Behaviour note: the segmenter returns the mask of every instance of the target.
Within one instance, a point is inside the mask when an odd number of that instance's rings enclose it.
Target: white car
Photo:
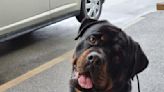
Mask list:
[[[88,17],[94,19],[98,19],[101,13],[102,7],[104,0],[0,0],[0,42],[2,42],[10,39],[24,34],[38,29],[46,26],[51,24],[62,20],[73,16],[76,16],[77,20],[80,22],[86,17]]]

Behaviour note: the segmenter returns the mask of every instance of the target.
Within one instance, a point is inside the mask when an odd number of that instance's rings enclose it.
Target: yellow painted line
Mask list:
[[[0,92],[4,92],[8,89],[13,87],[30,78],[48,69],[61,62],[67,59],[68,59],[68,62],[70,60],[72,56],[73,50],[69,51],[64,54],[63,55],[56,58],[50,61],[49,62],[42,65],[24,74],[18,77],[17,78],[10,81],[6,83],[1,85],[0,88]]]

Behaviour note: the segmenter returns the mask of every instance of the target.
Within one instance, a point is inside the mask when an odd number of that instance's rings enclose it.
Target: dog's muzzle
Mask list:
[[[98,64],[100,61],[102,56],[101,55],[101,54],[95,51],[91,51],[93,52],[89,53],[87,57],[86,56],[86,61],[90,64]]]
[[[85,51],[84,51],[77,60],[75,67],[74,76],[75,74],[75,79],[77,79],[78,83],[81,87],[82,88],[89,89],[93,87],[93,76],[97,76],[92,74],[94,73],[93,72],[96,70],[93,68],[98,67],[102,66],[101,65],[101,64],[103,57],[102,52],[98,49],[94,50],[96,49],[89,49]]]

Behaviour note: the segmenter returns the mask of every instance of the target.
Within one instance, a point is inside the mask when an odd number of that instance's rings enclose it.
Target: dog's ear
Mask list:
[[[83,29],[89,25],[98,21],[94,19],[90,19],[87,18],[83,19],[83,20],[79,29],[79,31]]]
[[[141,72],[147,67],[149,62],[146,56],[138,43],[135,43],[135,50],[133,58],[134,61],[133,65],[133,69],[131,78],[132,78],[137,74]]]
[[[77,37],[74,39],[76,40],[84,34],[86,28],[97,22],[97,20],[87,18],[83,19],[83,20],[79,29]]]

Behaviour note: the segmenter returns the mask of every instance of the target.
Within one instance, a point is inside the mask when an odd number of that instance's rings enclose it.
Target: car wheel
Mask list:
[[[82,1],[81,4],[81,8],[80,15],[76,16],[77,19],[80,23],[84,18],[97,19],[101,16],[100,15],[102,10],[102,5],[104,0],[80,0]]]

